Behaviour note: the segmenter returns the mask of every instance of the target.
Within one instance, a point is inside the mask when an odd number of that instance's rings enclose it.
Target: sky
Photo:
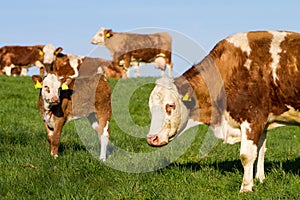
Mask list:
[[[85,56],[89,56],[98,47],[90,43],[92,36],[102,27],[118,32],[137,31],[143,30],[147,31],[162,30],[173,33],[181,42],[175,41],[177,45],[175,51],[193,54],[186,62],[182,62],[180,55],[175,55],[173,59],[174,69],[181,73],[190,67],[190,64],[200,61],[214,46],[217,42],[234,33],[258,30],[286,30],[300,32],[300,0],[272,1],[254,0],[248,1],[226,0],[189,0],[173,1],[153,0],[149,1],[143,0],[122,1],[78,0],[54,0],[50,1],[30,0],[23,1],[11,0],[1,1],[0,10],[0,46],[9,45],[31,45],[51,43],[58,47],[63,47],[63,52]],[[104,49],[99,52],[99,57],[110,58],[108,51]],[[200,48],[193,48],[194,43]]]

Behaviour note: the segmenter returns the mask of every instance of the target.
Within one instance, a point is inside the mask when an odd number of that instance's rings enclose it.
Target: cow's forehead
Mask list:
[[[43,82],[43,84],[48,86],[51,87],[56,87],[56,88],[60,87],[61,83],[57,76],[56,76],[52,74],[48,74],[45,78]]]
[[[53,44],[48,44],[44,46],[43,51],[46,52],[54,52],[55,50],[55,48]]]
[[[179,101],[180,97],[176,87],[173,82],[172,82],[158,81],[160,82],[156,82],[156,85],[152,92],[150,100],[150,105],[154,105],[168,103],[176,103]]]

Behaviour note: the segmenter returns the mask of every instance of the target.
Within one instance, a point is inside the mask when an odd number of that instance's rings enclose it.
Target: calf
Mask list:
[[[109,78],[120,78],[121,76],[121,71],[119,68],[115,68],[111,61],[105,59],[99,58],[94,58],[79,56],[71,54],[68,54],[56,53],[57,55],[52,67],[51,66],[50,72],[55,74],[60,77],[69,77],[73,79],[79,76],[89,76],[97,73],[98,72],[104,71],[105,76]]]
[[[266,133],[268,129],[286,125],[300,125],[300,119],[300,34],[286,31],[261,31],[235,34],[219,42],[208,55],[200,63],[193,66],[182,75],[174,80],[168,79],[158,80],[149,100],[149,105],[152,116],[150,132],[147,137],[147,141],[150,145],[157,146],[166,145],[183,130],[198,123],[202,123],[209,125],[217,137],[225,141],[224,143],[233,144],[241,141],[240,157],[244,170],[244,174],[240,192],[252,191],[253,185],[253,167],[258,155],[256,177],[262,182],[264,178],[264,156],[266,149]]]
[[[44,76],[44,64],[51,64],[54,60],[53,54],[55,49],[53,45],[49,44],[45,45],[25,46],[5,46],[0,49],[0,74],[4,73],[9,76],[12,74],[15,75],[22,75],[26,76],[28,68],[35,65],[40,69],[40,74]]]
[[[141,63],[150,63],[154,62],[157,68],[160,68],[162,71],[162,77],[165,73],[166,65],[169,69],[169,77],[173,76],[172,75],[172,68],[171,53],[172,39],[170,35],[165,32],[161,32],[153,34],[120,33],[115,32],[102,28],[95,34],[95,35],[92,39],[91,43],[94,44],[102,45],[108,48],[111,54],[113,61],[114,67],[123,66],[124,71],[123,73],[123,77],[127,77],[126,73],[131,65],[132,65],[138,68]]]
[[[44,121],[50,145],[50,153],[56,158],[58,155],[58,151],[62,129],[65,123],[71,120],[83,117],[87,117],[93,128],[98,134],[101,145],[100,160],[106,161],[106,151],[110,132],[109,125],[112,110],[111,109],[111,91],[110,86],[105,78],[102,74],[98,74],[85,78],[77,78],[76,81],[72,80],[68,90],[61,90],[62,81],[65,82],[64,80],[60,80],[55,74],[49,74],[43,79],[39,76],[32,76],[32,80],[36,83],[39,81],[42,85],[38,102],[38,109]]]

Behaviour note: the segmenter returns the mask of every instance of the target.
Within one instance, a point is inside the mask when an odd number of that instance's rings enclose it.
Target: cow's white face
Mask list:
[[[105,39],[105,28],[101,28],[93,37],[91,41],[92,44],[100,45],[104,45]]]
[[[60,101],[59,98],[61,87],[61,82],[57,76],[53,74],[49,74],[43,79],[42,89],[41,93],[44,101],[44,106],[47,110],[48,109],[53,105],[57,105]]]
[[[147,141],[149,145],[156,146],[161,146],[165,145],[175,137],[185,126],[188,120],[188,116],[189,112],[183,103],[175,85],[172,79],[166,78],[162,78],[156,81],[156,85],[152,92],[150,96],[149,102],[149,106],[151,113],[151,124],[149,133],[147,136]]]
[[[54,62],[55,58],[55,51],[56,51],[55,47],[51,44],[48,44],[44,46],[43,51],[43,63],[46,64],[52,64]]]

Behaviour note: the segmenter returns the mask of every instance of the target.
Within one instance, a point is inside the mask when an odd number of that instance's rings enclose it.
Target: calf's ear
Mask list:
[[[63,48],[61,47],[59,47],[55,50],[54,55],[57,55],[62,52]]]
[[[113,33],[111,29],[107,30],[105,30],[105,37],[108,38],[112,37],[113,35]]]
[[[37,89],[42,88],[42,83],[43,79],[41,76],[37,75],[34,75],[33,74],[32,79],[35,84],[34,86],[36,90]]]

